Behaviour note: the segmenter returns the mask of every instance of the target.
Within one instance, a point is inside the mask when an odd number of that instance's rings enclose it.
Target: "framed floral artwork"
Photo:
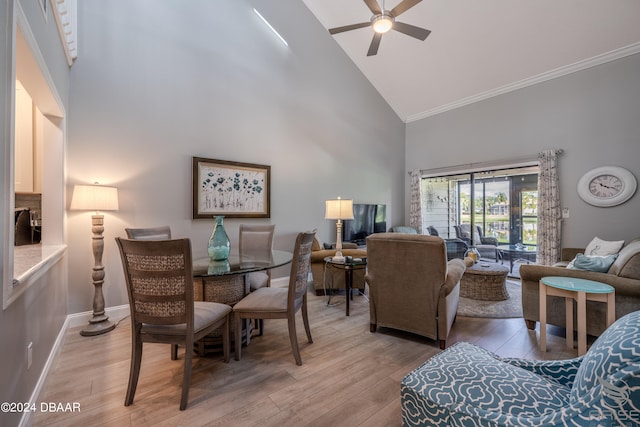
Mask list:
[[[270,218],[270,166],[221,160],[193,157],[193,218],[211,218],[221,215],[232,218]]]

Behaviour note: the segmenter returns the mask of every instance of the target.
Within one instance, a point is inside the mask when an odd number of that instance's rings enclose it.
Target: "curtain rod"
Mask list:
[[[485,162],[480,162],[463,164],[444,167],[420,170],[420,177],[425,178],[436,176],[485,171],[490,170],[505,169],[530,166],[537,165],[539,160],[538,154],[534,155],[530,155],[517,158],[496,160]],[[559,149],[555,150],[556,155],[562,154],[565,150]]]

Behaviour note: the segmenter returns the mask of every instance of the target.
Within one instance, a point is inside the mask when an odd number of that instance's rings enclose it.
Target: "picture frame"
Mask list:
[[[249,163],[193,157],[192,173],[193,177],[193,219],[212,218],[218,216],[224,216],[228,218],[270,218],[270,166]]]

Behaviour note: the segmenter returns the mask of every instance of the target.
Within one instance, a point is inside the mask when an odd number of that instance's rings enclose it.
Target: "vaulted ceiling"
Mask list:
[[[335,40],[382,95],[402,120],[408,122],[602,63],[640,52],[640,0],[424,0],[399,16],[398,21],[432,30],[424,42],[395,31],[383,35],[377,56],[366,56],[374,33],[370,27],[327,36]],[[368,21],[372,14],[363,0],[302,0],[326,29]],[[390,10],[402,0],[385,0],[384,9]]]

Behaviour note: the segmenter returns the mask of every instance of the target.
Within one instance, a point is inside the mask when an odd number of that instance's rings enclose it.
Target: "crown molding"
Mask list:
[[[77,40],[77,0],[51,0],[54,2],[53,13],[58,31],[66,56],[68,65],[71,66],[78,55]]]
[[[406,117],[404,122],[408,123],[432,116],[477,102],[520,89],[550,80],[573,73],[635,54],[640,52],[640,42],[639,42],[602,54],[562,67],[525,79],[484,92],[420,113]]]

